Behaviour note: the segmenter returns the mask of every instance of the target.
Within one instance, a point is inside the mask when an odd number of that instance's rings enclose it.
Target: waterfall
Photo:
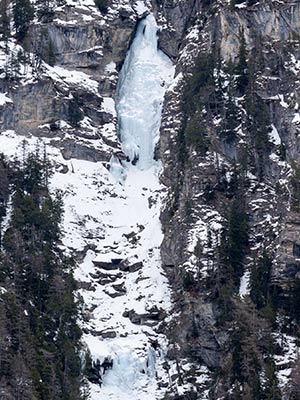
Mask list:
[[[139,23],[136,34],[121,71],[117,92],[117,109],[119,133],[123,151],[131,162],[135,164],[139,170],[146,170],[157,164],[154,158],[154,150],[159,138],[159,132],[161,120],[161,115],[165,90],[173,76],[174,70],[171,62],[165,54],[158,49],[157,25],[153,15],[149,15]]]

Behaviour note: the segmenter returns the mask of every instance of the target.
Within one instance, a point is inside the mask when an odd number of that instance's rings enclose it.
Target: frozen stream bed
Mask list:
[[[89,325],[89,333],[84,338],[95,360],[110,356],[114,362],[114,367],[104,375],[102,388],[92,384],[92,399],[134,400],[145,399],[153,400],[161,397],[156,380],[167,380],[166,373],[161,366],[166,348],[165,337],[155,334],[155,327],[160,319],[166,315],[171,306],[169,288],[161,267],[160,248],[163,237],[159,218],[163,194],[163,189],[159,182],[160,163],[154,160],[154,148],[159,139],[159,132],[164,94],[173,77],[174,69],[170,61],[157,47],[157,28],[154,16],[150,15],[139,23],[135,38],[128,53],[120,75],[116,106],[118,118],[120,141],[129,161],[121,163],[116,158],[112,158],[110,171],[114,194],[106,198],[101,206],[101,219],[105,231],[95,250],[88,252],[78,274],[79,279],[89,281],[91,276],[101,276],[100,281],[108,283],[95,285],[93,291],[82,291],[86,304],[93,304],[93,313]],[[112,261],[129,266],[129,271],[117,266],[111,270],[106,271]],[[151,345],[158,342],[158,347]]]

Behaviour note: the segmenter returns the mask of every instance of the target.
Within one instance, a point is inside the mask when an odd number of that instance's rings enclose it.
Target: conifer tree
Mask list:
[[[14,26],[15,26],[17,39],[21,40],[24,39],[24,38],[29,27],[30,22],[33,20],[34,16],[34,9],[30,1],[31,0],[14,0],[13,8],[13,12]]]
[[[233,270],[233,280],[237,286],[243,270],[242,267],[243,260],[246,252],[245,249],[248,243],[248,226],[247,215],[245,211],[245,206],[243,203],[242,199],[235,198],[232,204],[229,217],[228,234],[228,260]]]
[[[6,49],[6,54],[8,51],[8,40],[10,36],[10,21],[8,13],[8,0],[1,0],[0,5],[0,31],[3,36],[3,40],[5,41]]]
[[[107,0],[94,0],[96,7],[98,7],[98,8],[102,13],[106,14],[108,10],[109,1]]]
[[[79,123],[83,117],[83,114],[80,107],[80,100],[79,96],[75,93],[69,103],[69,107],[68,112],[69,116],[69,120],[72,125],[72,126],[77,127],[79,126]]]
[[[267,305],[269,290],[272,262],[269,256],[264,252],[262,256],[257,263],[253,268],[251,272],[250,283],[251,288],[250,291],[250,296],[255,305],[259,310]]]
[[[47,21],[45,22],[51,21],[54,15],[54,11],[53,6],[50,0],[37,0],[35,4],[37,5],[37,15],[39,19],[39,20],[43,20],[43,22]]]
[[[238,59],[238,63],[236,67],[236,71],[235,71],[238,76],[237,81],[237,89],[241,95],[244,95],[247,87],[249,78],[248,79],[248,74],[247,53],[246,44],[244,32],[244,29],[242,28],[239,35],[240,37],[239,50]]]

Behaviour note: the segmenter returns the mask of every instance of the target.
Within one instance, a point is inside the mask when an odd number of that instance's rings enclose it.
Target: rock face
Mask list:
[[[11,85],[6,81],[1,81],[1,91],[6,92],[12,102],[1,111],[1,130],[13,130],[21,134],[32,134],[38,137],[61,138],[58,145],[66,159],[75,158],[93,161],[109,161],[112,153],[121,151],[115,132],[116,123],[113,99],[115,93],[117,78],[117,71],[123,62],[133,33],[137,18],[132,9],[127,13],[119,9],[116,14],[104,19],[95,7],[80,7],[66,5],[44,23],[33,24],[29,29],[24,42],[24,49],[31,54],[16,78],[22,79],[27,84],[19,85]],[[107,144],[108,148],[97,145],[99,139]],[[69,140],[70,135],[78,137],[78,141]],[[48,66],[43,62],[55,64],[55,69]],[[111,100],[109,104],[103,98]],[[3,65],[3,71],[7,68]]]
[[[163,22],[163,27],[160,37],[160,47],[176,61],[177,81],[168,93],[165,102],[159,151],[164,165],[162,180],[169,189],[167,204],[161,216],[165,236],[161,249],[162,259],[171,283],[177,292],[174,298],[176,311],[180,314],[169,330],[171,340],[180,343],[181,355],[189,357],[210,368],[224,367],[228,356],[232,357],[228,346],[230,339],[220,321],[220,308],[208,280],[217,278],[219,244],[223,227],[227,228],[228,215],[233,195],[229,193],[227,185],[233,170],[241,162],[241,153],[246,145],[250,154],[247,161],[248,179],[244,194],[249,226],[249,240],[243,265],[244,271],[253,271],[264,250],[271,256],[272,266],[269,285],[283,295],[280,301],[284,309],[289,290],[299,275],[298,212],[291,204],[295,195],[290,185],[292,176],[298,168],[297,137],[299,130],[298,111],[299,92],[296,88],[299,77],[299,54],[297,37],[300,28],[299,5],[268,3],[231,7],[214,5],[208,7],[198,2],[177,2],[161,1],[157,7],[157,12]],[[243,135],[232,140],[220,135],[212,120],[206,128],[210,143],[208,152],[199,154],[193,146],[188,146],[183,150],[183,134],[186,124],[186,110],[183,103],[185,86],[199,53],[209,53],[215,45],[224,63],[239,59],[242,35],[245,40],[248,57],[260,46],[265,55],[262,70],[258,71],[256,77],[258,84],[257,93],[266,103],[273,127],[270,136],[270,148],[265,152],[262,179],[258,177],[255,162],[257,150],[250,136]],[[186,279],[191,273],[193,281],[192,286],[186,285]],[[279,154],[283,146],[286,152],[283,159]],[[286,383],[280,380],[280,388],[284,387]]]
[[[225,399],[225,393],[233,393],[231,398],[270,398],[268,386],[272,382],[280,394],[275,398],[292,399],[291,388],[295,382],[297,343],[295,337],[299,321],[297,297],[294,289],[300,288],[300,189],[299,144],[300,2],[223,2],[196,0],[111,1],[107,14],[101,13],[90,0],[68,1],[55,5],[53,16],[32,22],[21,47],[12,37],[7,55],[1,41],[0,120],[0,146],[10,158],[17,148],[20,155],[23,138],[33,147],[39,138],[46,144],[55,167],[54,187],[64,191],[66,208],[64,245],[77,256],[79,267],[75,275],[84,300],[91,308],[85,311],[86,324],[84,329],[91,342],[98,337],[104,340],[127,338],[128,334],[158,340],[154,353],[161,359],[158,370],[153,373],[153,354],[145,346],[136,350],[148,356],[144,364],[135,366],[135,358],[129,360],[140,373],[148,376],[154,391],[148,387],[149,399]],[[137,22],[152,11],[160,27],[159,46],[175,63],[176,76],[165,97],[160,135],[155,155],[162,161],[161,185],[151,193],[138,182],[149,209],[157,207],[158,191],[164,191],[165,206],[161,211],[161,221],[164,237],[160,248],[149,247],[148,255],[154,267],[162,263],[165,271],[158,277],[139,254],[129,259],[118,253],[107,262],[97,258],[99,252],[109,253],[118,250],[113,235],[108,235],[113,212],[117,213],[116,230],[123,217],[114,209],[116,199],[125,204],[128,200],[121,185],[117,185],[108,171],[112,155],[117,164],[126,159],[118,136],[115,104],[118,75],[136,30]],[[129,225],[119,240],[126,250],[138,249],[141,243],[150,243],[153,238],[144,235],[145,224]],[[251,391],[257,381],[236,371],[253,367],[244,354],[255,354],[255,367],[260,374],[260,393]],[[165,308],[160,289],[166,284],[166,274],[172,293],[172,309]],[[268,354],[258,331],[277,343],[272,355]],[[99,307],[99,291],[103,291],[107,302],[119,299],[120,308],[110,310],[104,300]],[[13,68],[13,61],[20,50],[26,55],[19,68]],[[92,400],[102,396],[99,386],[94,390]],[[134,309],[127,298],[135,300]],[[97,373],[92,384],[100,381]],[[248,237],[243,241],[239,239],[244,233]],[[116,400],[124,394],[116,392]]]
[[[119,8],[117,17],[104,20],[96,9],[85,10],[75,7],[65,7],[63,11],[56,13],[53,20],[45,24],[33,26],[29,33],[28,44],[29,50],[39,49],[43,51],[47,48],[48,43],[51,42],[55,56],[56,63],[63,66],[68,69],[75,68],[85,70],[95,76],[105,75],[105,68],[109,63],[113,62],[117,65],[118,69],[124,60],[134,28],[136,21],[136,16],[131,12],[126,12]],[[43,54],[47,59],[47,54]]]

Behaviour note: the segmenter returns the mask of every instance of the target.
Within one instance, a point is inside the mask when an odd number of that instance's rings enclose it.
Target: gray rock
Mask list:
[[[93,260],[93,264],[97,267],[108,271],[113,270],[115,270],[119,268],[119,266],[118,265],[111,262],[105,262],[101,261]]]
[[[130,264],[128,268],[129,270],[129,272],[136,272],[142,269],[143,267],[143,262],[136,262],[138,263]]]
[[[103,339],[110,338],[114,338],[118,335],[117,334],[115,331],[111,330],[109,331],[102,331],[99,333],[102,337]]]

